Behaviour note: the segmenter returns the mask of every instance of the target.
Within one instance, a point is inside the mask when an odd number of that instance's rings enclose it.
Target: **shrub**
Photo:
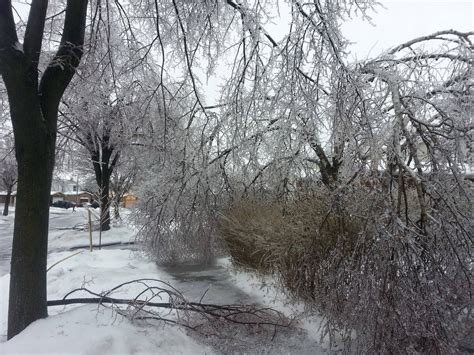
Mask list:
[[[364,227],[364,218],[360,215],[350,213],[346,207],[349,203],[343,195],[334,200],[328,191],[320,190],[318,195],[300,195],[295,199],[284,202],[254,199],[237,201],[228,209],[222,213],[218,230],[218,235],[223,238],[234,261],[263,273],[277,272],[284,288],[294,296],[309,301],[315,302],[316,291],[321,286],[324,275],[320,270],[325,268],[329,257],[344,258],[354,258],[354,252]]]
[[[395,188],[392,194],[381,194],[379,188],[359,186],[345,186],[333,192],[321,189],[315,193],[303,195],[284,201],[242,199],[222,212],[218,233],[225,241],[234,260],[263,272],[274,272],[283,286],[295,298],[305,300],[308,305],[324,313],[327,319],[326,327],[329,334],[344,333],[348,351],[379,353],[452,353],[472,322],[470,254],[472,250],[472,221],[467,214],[454,213],[443,206],[469,209],[469,199],[463,201],[461,194],[454,198],[456,203],[439,202],[446,197],[437,195],[435,189],[430,190],[428,204],[432,218],[423,230],[411,219],[418,214],[415,190],[404,191],[406,213],[394,213],[398,194]],[[454,221],[455,216],[466,219]]]

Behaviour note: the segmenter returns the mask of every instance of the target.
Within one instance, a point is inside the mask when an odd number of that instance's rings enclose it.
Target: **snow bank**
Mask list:
[[[167,326],[157,328],[156,326],[135,324],[111,311],[91,305],[87,305],[35,322],[19,335],[6,343],[0,343],[0,350],[1,354],[33,353],[62,354],[141,354],[204,354],[209,352],[191,339],[180,328]]]
[[[0,354],[46,353],[115,354],[157,353],[162,354],[208,354],[213,352],[189,337],[185,333],[180,327],[140,321],[132,322],[109,309],[95,305],[71,305],[64,307],[49,307],[50,317],[33,323],[24,331],[9,341],[0,344]],[[48,299],[59,299],[72,290],[83,286],[98,293],[108,290],[121,283],[140,278],[148,278],[170,280],[170,276],[157,268],[155,264],[138,253],[125,250],[104,250],[84,251],[54,266],[48,273]],[[5,342],[6,333],[9,275],[5,275],[0,280],[1,293],[0,308],[0,333]],[[134,298],[143,288],[136,284],[131,284],[112,294],[114,298]],[[52,252],[48,258],[48,267],[76,252]],[[85,296],[85,292],[77,292],[73,297]],[[160,301],[167,302],[166,298]]]

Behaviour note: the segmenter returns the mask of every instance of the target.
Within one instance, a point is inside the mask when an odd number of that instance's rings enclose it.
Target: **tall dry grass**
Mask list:
[[[472,244],[462,230],[454,229],[443,209],[431,209],[430,214],[448,221],[441,226],[432,221],[423,232],[408,217],[417,214],[415,192],[411,191],[402,207],[411,209],[401,214],[394,213],[393,205],[397,205],[395,190],[393,198],[372,187],[349,186],[334,192],[323,190],[301,194],[285,201],[253,198],[239,199],[222,212],[217,233],[225,242],[235,262],[265,273],[271,272],[277,275],[283,287],[295,298],[305,300],[309,306],[323,312],[327,318],[326,328],[329,334],[344,333],[348,351],[379,353],[447,353],[457,350],[456,345],[472,323],[471,289],[469,263]]]

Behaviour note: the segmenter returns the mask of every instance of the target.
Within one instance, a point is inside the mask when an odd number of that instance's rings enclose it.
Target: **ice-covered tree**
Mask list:
[[[157,200],[150,199],[154,189],[146,188],[142,206],[148,227],[143,229],[145,237],[161,240],[159,231],[168,226],[176,233],[182,225],[188,229],[182,234],[208,234],[209,218],[213,218],[215,205],[237,193],[247,193],[255,187],[283,192],[293,189],[297,179],[308,176],[318,177],[331,188],[338,184],[343,149],[347,142],[343,138],[345,128],[338,118],[350,114],[351,107],[343,109],[343,100],[356,102],[357,96],[343,93],[342,87],[353,85],[343,54],[345,43],[337,25],[344,17],[357,13],[363,15],[373,6],[373,2],[339,2],[319,1],[311,4],[288,0],[281,9],[289,15],[284,36],[276,39],[264,28],[267,23],[278,17],[277,2],[242,3],[231,1],[210,1],[202,4],[174,1],[150,2],[147,7],[135,7],[132,11],[138,18],[141,10],[154,14],[153,21],[140,23],[155,32],[162,84],[164,128],[170,119],[180,132],[177,139],[165,144],[171,164],[162,171],[158,162],[153,177],[166,176],[170,183],[156,182]],[[226,63],[227,68],[223,86],[217,105],[207,106],[201,81],[204,73],[216,73],[219,61]],[[186,108],[178,114],[167,109],[168,104],[178,101],[183,97],[187,98]],[[137,32],[132,16],[123,18],[130,20],[130,32]],[[178,83],[178,90],[171,90],[164,82]],[[180,215],[187,221],[177,223],[175,217]],[[150,52],[150,46],[143,46],[142,53]],[[176,32],[182,41],[174,41]],[[197,233],[188,232],[193,225]]]
[[[140,110],[147,105],[148,95],[156,89],[144,82],[145,75],[156,76],[154,72],[144,67],[147,61],[139,62],[142,58],[135,58],[135,50],[123,43],[124,31],[117,19],[115,20],[111,9],[107,22],[99,22],[93,37],[88,37],[86,41],[87,54],[84,61],[78,69],[79,74],[72,83],[62,102],[60,120],[62,124],[60,133],[73,144],[79,144],[86,153],[94,172],[98,188],[98,192],[101,209],[101,231],[110,230],[111,178],[120,162],[120,158],[132,144],[135,133],[141,124],[142,116],[146,114],[146,110]],[[96,4],[100,8],[105,8],[105,4]]]
[[[337,27],[349,10],[339,2],[290,3],[291,18],[288,35],[276,40],[265,29],[266,7],[226,2],[197,7],[174,1],[168,17],[176,20],[160,25],[158,11],[158,41],[164,42],[162,48],[171,48],[166,35],[175,30],[185,39],[170,61],[178,60],[186,77],[195,109],[177,116],[176,141],[170,140],[172,154],[160,158],[144,190],[146,198],[141,201],[143,233],[162,247],[179,235],[186,235],[191,246],[197,245],[194,235],[210,234],[216,211],[234,196],[250,192],[270,195],[281,200],[296,190],[301,179],[320,180],[329,188],[327,217],[343,213],[364,218],[364,231],[352,237],[357,246],[351,257],[335,249],[323,268],[306,272],[308,264],[301,266],[303,279],[310,273],[319,274],[326,286],[312,289],[314,302],[327,312],[329,331],[345,330],[348,335],[355,328],[359,336],[353,343],[362,351],[390,352],[400,348],[422,351],[450,351],[470,322],[464,310],[470,301],[469,251],[472,247],[472,189],[463,177],[472,163],[472,33],[443,31],[407,42],[374,59],[359,63],[349,63],[344,54],[344,41]],[[210,52],[211,64],[223,52],[232,53],[227,80],[216,109],[207,107],[199,89],[197,66],[203,48]],[[236,12],[239,21],[231,17],[214,17],[213,6],[226,14],[229,6]],[[220,45],[207,47],[206,34],[217,32]],[[358,196],[359,210],[354,210],[350,196]],[[219,25],[227,26],[229,32],[218,32]],[[190,32],[194,25],[202,30]],[[302,279],[302,284],[311,284],[310,280]]]

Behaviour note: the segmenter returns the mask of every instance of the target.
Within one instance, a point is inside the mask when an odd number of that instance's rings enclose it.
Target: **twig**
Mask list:
[[[83,252],[83,250],[82,250],[80,251],[79,251],[60,260],[56,262],[49,267],[47,268],[47,272],[49,272],[53,267],[62,262],[70,258]]]

